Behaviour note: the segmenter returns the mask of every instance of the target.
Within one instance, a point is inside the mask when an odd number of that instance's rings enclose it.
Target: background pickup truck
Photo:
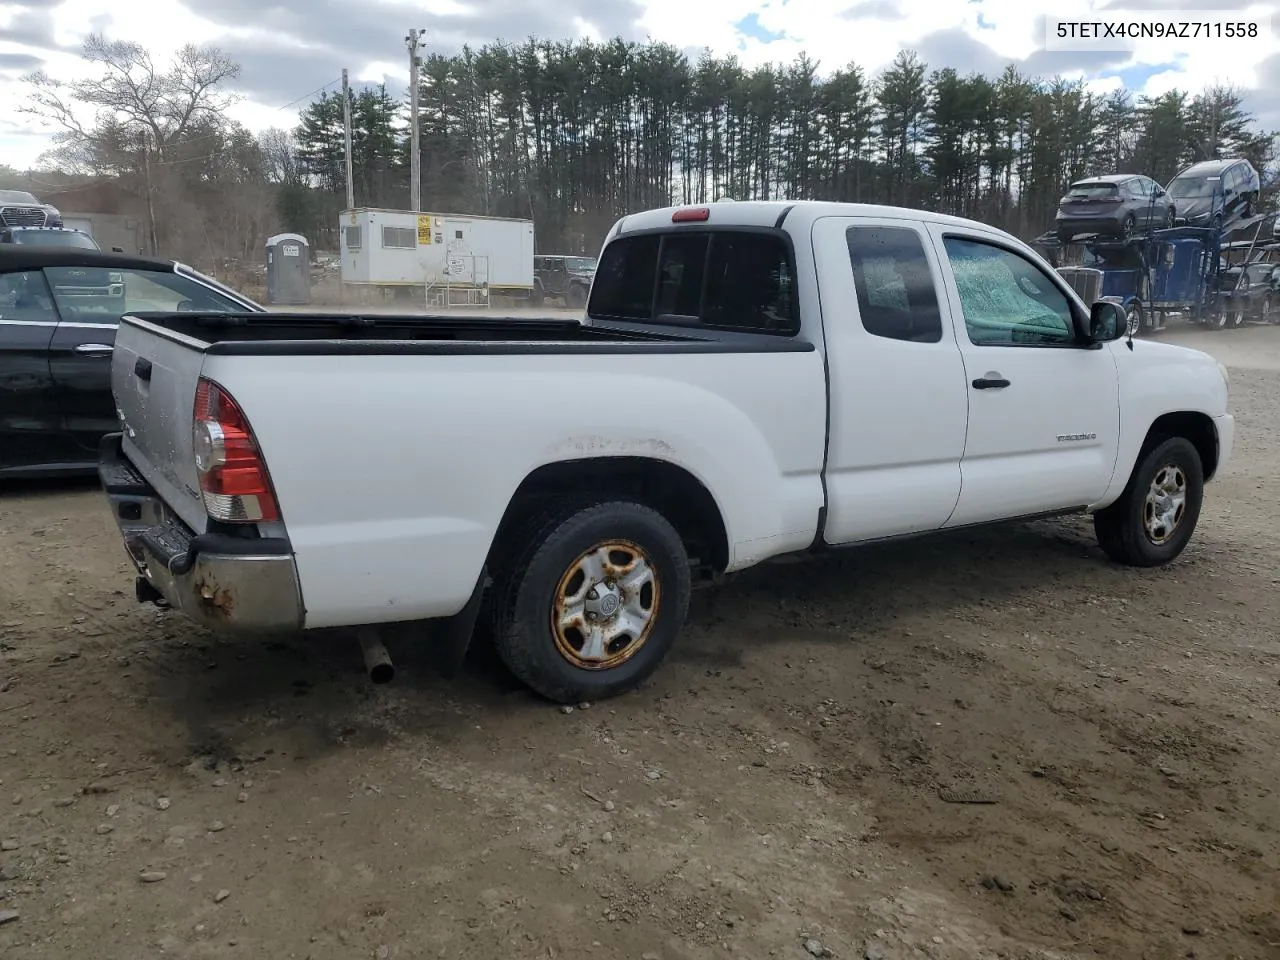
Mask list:
[[[744,569],[772,557],[1013,519],[1089,510],[1104,552],[1126,565],[1163,565],[1182,552],[1199,518],[1204,484],[1228,460],[1233,434],[1226,369],[1201,352],[1125,338],[1123,313],[1109,301],[1086,307],[1044,261],[1013,237],[976,223],[893,207],[760,202],[658,210],[621,219],[604,244],[583,323],[486,319],[167,314],[125,317],[116,340],[112,378],[124,431],[103,444],[100,476],[140,575],[138,597],[176,606],[205,623],[271,630],[435,621],[464,642],[485,611],[502,658],[527,685],[555,701],[601,698],[635,686],[658,665],[683,626],[693,579]]]

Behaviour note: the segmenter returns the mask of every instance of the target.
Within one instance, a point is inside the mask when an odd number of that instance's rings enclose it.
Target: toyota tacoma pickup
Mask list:
[[[394,623],[462,649],[483,614],[505,664],[534,691],[561,703],[610,696],[635,687],[658,666],[683,628],[692,584],[778,557],[992,523],[1076,512],[1090,513],[1102,551],[1123,565],[1158,566],[1179,557],[1198,522],[1205,483],[1226,464],[1234,438],[1226,369],[1204,353],[1127,336],[1121,307],[1107,300],[1088,305],[1026,244],[980,223],[900,208],[829,203],[742,202],[649,211],[621,218],[605,240],[582,322],[488,318],[166,313],[125,316],[116,337],[111,377],[123,431],[103,441],[99,475],[138,574],[137,595],[215,626],[262,630],[356,627],[362,636]]]

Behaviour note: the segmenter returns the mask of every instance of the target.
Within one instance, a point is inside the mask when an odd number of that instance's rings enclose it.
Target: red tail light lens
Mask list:
[[[201,377],[197,386],[193,423],[193,446],[198,477],[206,510],[212,519],[227,522],[262,522],[279,520],[279,510],[266,466],[247,420],[231,396],[213,381]]]

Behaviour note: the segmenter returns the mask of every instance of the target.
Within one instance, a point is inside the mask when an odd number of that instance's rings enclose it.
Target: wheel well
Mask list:
[[[1216,431],[1212,419],[1203,413],[1186,411],[1164,414],[1153,423],[1144,442],[1144,451],[1165,440],[1174,437],[1184,437],[1194,445],[1200,457],[1206,481],[1212,478],[1218,466],[1218,443]]]
[[[495,539],[495,546],[516,530],[534,513],[555,502],[579,500],[583,502],[629,498],[661,512],[678,531],[696,568],[709,572],[722,572],[728,565],[728,538],[720,510],[706,487],[688,471],[669,462],[641,457],[602,457],[559,462],[540,467],[527,476],[515,492],[500,523]]]

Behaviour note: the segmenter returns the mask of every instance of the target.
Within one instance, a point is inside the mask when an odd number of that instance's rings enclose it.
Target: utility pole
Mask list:
[[[150,253],[153,257],[158,255],[158,245],[154,210],[150,158],[150,137],[144,130],[143,135],[144,169],[145,173],[146,197],[149,231]]]
[[[421,211],[421,171],[419,113],[419,66],[418,53],[419,43],[425,31],[412,27],[404,39],[409,51],[410,65],[411,172],[411,188],[410,207],[415,213]]]
[[[344,128],[345,154],[346,209],[351,210],[355,209],[353,174],[353,155],[351,105],[348,78],[348,71],[345,67],[342,71],[342,89]]]

